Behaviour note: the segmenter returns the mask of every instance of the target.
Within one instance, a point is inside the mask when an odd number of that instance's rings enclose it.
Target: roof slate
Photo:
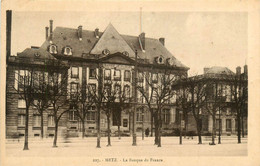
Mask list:
[[[114,27],[110,24],[106,29],[111,29],[114,31],[106,36],[110,36],[116,33],[120,36],[115,35],[112,41],[114,42],[106,42],[104,41],[99,43],[98,41],[102,39],[102,37],[105,32],[99,32],[100,38],[96,38],[94,31],[82,30],[82,40],[80,41],[78,37],[78,30],[76,29],[60,27],[56,27],[53,32],[53,39],[52,43],[57,46],[58,54],[62,55],[62,49],[67,46],[72,47],[72,56],[75,57],[88,58],[91,53],[100,53],[101,49],[103,48],[101,44],[105,44],[107,47],[112,48],[111,53],[115,52],[119,52],[123,50],[128,52],[130,58],[134,59],[133,53],[136,49],[138,54],[138,59],[144,59],[143,63],[153,64],[156,57],[163,56],[165,61],[168,58],[172,58],[174,62],[173,66],[182,68],[189,69],[188,67],[183,64],[178,60],[160,43],[158,39],[149,38],[145,37],[145,53],[141,50],[137,36],[124,35],[120,35],[115,29],[113,30]],[[41,48],[47,50],[50,43],[49,38],[42,44]],[[108,46],[109,43],[113,45]],[[95,48],[96,44],[98,49]],[[126,46],[125,42],[128,44]],[[116,51],[115,49],[120,49]]]

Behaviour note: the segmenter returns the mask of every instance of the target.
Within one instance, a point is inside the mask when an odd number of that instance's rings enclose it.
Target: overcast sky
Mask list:
[[[193,75],[202,73],[204,67],[223,66],[230,68],[233,72],[237,66],[244,66],[247,55],[247,13],[233,12],[142,12],[142,31],[146,33],[146,37],[158,38],[165,37],[165,46],[172,54],[184,64],[190,68],[189,74]],[[13,12],[12,29],[12,54],[16,55],[17,52],[21,52],[26,48],[33,46],[41,46],[45,39],[45,26],[49,26],[49,20],[53,18],[54,24],[54,28],[58,26],[76,28],[82,24],[83,29],[92,30],[98,27],[103,32],[110,21],[120,34],[135,35],[140,35],[140,12],[64,12]]]

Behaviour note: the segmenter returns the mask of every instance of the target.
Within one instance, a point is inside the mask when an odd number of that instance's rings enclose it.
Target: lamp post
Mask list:
[[[144,140],[144,109],[142,107],[142,140]]]
[[[135,126],[136,120],[135,116],[136,114],[137,95],[137,50],[135,50],[135,59],[134,74],[134,78],[133,82],[134,84],[133,83],[134,89],[134,103],[133,118],[133,141],[132,146],[136,146],[137,145],[136,142],[136,131],[135,127],[137,126]]]
[[[179,111],[180,117],[180,138],[179,143],[181,146],[182,142],[182,125],[183,127],[182,118],[182,112],[183,114],[182,110]]]

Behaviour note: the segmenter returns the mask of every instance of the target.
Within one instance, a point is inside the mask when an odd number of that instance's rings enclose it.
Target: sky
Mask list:
[[[142,12],[142,14],[139,12],[14,12],[12,20],[12,33],[11,54],[15,55],[23,50],[32,46],[41,46],[45,39],[45,27],[49,25],[49,20],[52,19],[54,28],[57,26],[64,27],[76,28],[81,24],[85,30],[93,30],[98,27],[100,31],[104,31],[110,22],[117,30],[120,34],[133,35],[137,36],[142,32],[146,32],[146,37],[157,38],[164,37],[166,47],[177,59],[190,68],[189,75],[202,74],[204,67],[220,66],[227,67],[233,71],[238,66],[244,66],[246,62],[248,45],[248,36],[247,29],[248,17],[246,12]]]

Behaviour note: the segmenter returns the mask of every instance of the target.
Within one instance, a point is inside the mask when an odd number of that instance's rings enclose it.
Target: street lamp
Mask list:
[[[142,140],[144,140],[144,109],[142,107]]]
[[[182,110],[179,111],[180,117],[180,138],[179,142],[180,146],[182,143],[182,129],[183,125],[182,116],[182,112],[183,114]]]

